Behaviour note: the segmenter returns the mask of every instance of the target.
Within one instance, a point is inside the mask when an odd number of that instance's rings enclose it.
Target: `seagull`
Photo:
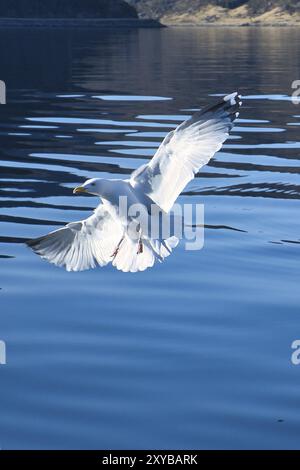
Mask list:
[[[143,271],[154,265],[156,261],[161,262],[169,255],[179,242],[178,237],[172,236],[165,239],[159,236],[154,238],[144,231],[140,222],[137,218],[119,210],[120,198],[125,198],[128,206],[139,204],[145,207],[146,219],[153,205],[164,214],[168,214],[179,195],[196,174],[221,148],[239,115],[238,111],[242,103],[240,95],[236,92],[226,96],[213,105],[204,108],[182,123],[166,136],[152,159],[133,172],[127,180],[94,178],[75,188],[73,192],[77,194],[88,193],[100,197],[101,202],[92,215],[85,220],[69,223],[65,226],[44,236],[27,241],[27,245],[42,258],[55,265],[64,268],[68,271],[81,271],[109,264],[124,272],[132,272]]]

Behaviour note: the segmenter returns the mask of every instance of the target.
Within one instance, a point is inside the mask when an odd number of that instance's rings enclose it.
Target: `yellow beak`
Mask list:
[[[75,188],[74,187],[73,194],[82,193],[86,192],[85,188],[83,186],[79,186]]]

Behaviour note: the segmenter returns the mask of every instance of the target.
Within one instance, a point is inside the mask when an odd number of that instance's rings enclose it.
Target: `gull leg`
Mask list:
[[[143,250],[144,246],[143,248],[142,235],[141,228],[139,225],[139,232],[138,247],[137,254],[139,254],[143,253]]]
[[[141,239],[141,237],[138,242],[138,249],[137,254],[139,254],[143,253],[143,243]]]
[[[117,255],[120,249],[122,243],[125,237],[125,235],[123,235],[117,246],[115,250],[111,256],[113,258],[115,258]]]

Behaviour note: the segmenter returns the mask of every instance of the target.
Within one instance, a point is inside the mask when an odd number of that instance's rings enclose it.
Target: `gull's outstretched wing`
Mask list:
[[[111,262],[114,251],[123,234],[123,227],[116,221],[115,221],[105,209],[103,205],[99,205],[92,216],[82,221],[71,223],[62,228],[36,239],[29,240],[27,244],[35,252],[48,261],[58,266],[65,267],[67,271],[80,271],[95,267],[98,265],[103,266]]]
[[[235,120],[238,116],[238,110],[242,103],[241,98],[236,92],[227,96],[217,103],[198,112],[167,135],[154,156],[149,163],[139,168],[132,174],[130,182],[135,189],[148,196],[161,208],[166,212],[170,210],[180,193],[203,165],[204,167],[217,151],[221,149],[222,145],[227,138]]]

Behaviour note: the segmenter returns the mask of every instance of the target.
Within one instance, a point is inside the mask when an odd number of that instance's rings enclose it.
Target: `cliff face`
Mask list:
[[[184,23],[197,24],[210,23],[239,25],[240,24],[279,24],[287,24],[300,22],[300,0],[127,0],[127,2],[136,8],[140,16],[146,18],[152,17],[158,19],[167,24],[179,24]]]
[[[3,18],[137,18],[137,13],[134,7],[130,5],[123,0],[0,0],[0,17]]]

